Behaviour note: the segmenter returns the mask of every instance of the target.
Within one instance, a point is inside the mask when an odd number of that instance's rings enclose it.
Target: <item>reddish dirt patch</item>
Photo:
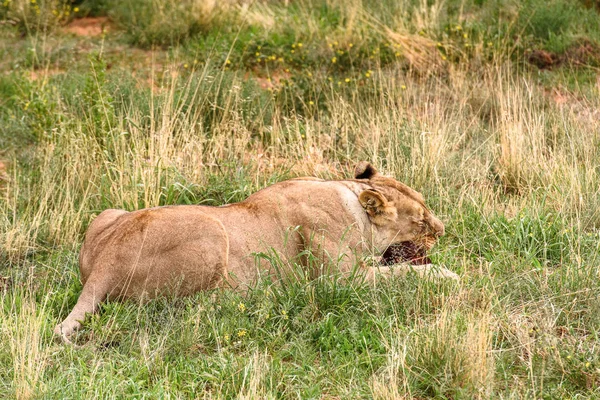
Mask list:
[[[582,41],[570,47],[563,53],[559,54],[542,50],[532,50],[527,54],[527,58],[530,63],[535,65],[541,69],[546,69],[565,64],[572,66],[590,66],[595,67],[600,65],[600,46],[588,41]]]
[[[270,77],[255,77],[255,79],[261,88],[267,90],[271,89],[271,90],[279,88],[282,80],[288,80],[291,76],[290,72],[278,71],[274,71]],[[245,77],[246,81],[249,78],[250,74],[248,73]]]
[[[57,75],[65,72],[66,71],[60,69],[54,68],[50,69],[46,69],[34,70],[30,72],[30,79],[34,81],[42,79],[46,79],[49,77]]]
[[[543,50],[534,50],[527,55],[528,61],[532,64],[536,66],[541,69],[549,68],[557,64],[560,58],[557,54],[553,53]]]
[[[0,160],[0,183],[7,181],[8,181],[7,166],[6,162]]]
[[[105,32],[109,31],[109,21],[107,17],[84,17],[86,18],[75,19],[64,28],[64,31],[74,34],[78,36],[98,36]]]
[[[566,104],[570,101],[572,101],[575,99],[570,98],[567,94],[562,92],[559,89],[556,88],[552,89],[549,95],[551,97],[555,104],[560,105]]]

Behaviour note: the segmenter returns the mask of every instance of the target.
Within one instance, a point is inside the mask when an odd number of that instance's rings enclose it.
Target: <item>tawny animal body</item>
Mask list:
[[[420,194],[392,178],[381,176],[370,164],[363,162],[357,166],[354,180],[328,181],[312,178],[293,179],[270,186],[252,195],[243,202],[220,207],[198,206],[167,206],[128,212],[121,210],[106,210],[97,217],[88,228],[79,261],[83,290],[74,309],[54,330],[65,340],[81,325],[86,313],[93,313],[105,298],[150,298],[162,293],[185,296],[199,291],[222,287],[243,287],[253,284],[261,274],[274,274],[267,261],[256,258],[256,253],[276,251],[284,261],[303,265],[313,277],[326,272],[319,266],[331,266],[341,273],[349,273],[365,255],[381,254],[390,245],[410,241],[429,249],[444,231],[444,226],[426,207]],[[404,274],[412,268],[422,275],[432,274],[457,279],[456,274],[442,268],[433,270],[431,265],[410,266],[404,265],[399,267],[363,267],[367,279],[374,280],[377,275]],[[307,263],[303,256],[310,249],[320,262]]]

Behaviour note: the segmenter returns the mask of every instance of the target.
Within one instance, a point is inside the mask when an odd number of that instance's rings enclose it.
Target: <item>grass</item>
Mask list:
[[[352,2],[309,0],[293,2],[182,2],[179,9],[163,1],[75,2],[13,0],[0,4],[0,160],[8,169],[0,174],[0,398],[151,397],[216,398],[599,398],[600,358],[597,349],[600,325],[600,133],[598,68],[600,35],[597,9],[578,1]],[[384,282],[373,289],[358,280],[343,283],[333,276],[310,281],[302,273],[277,284],[264,280],[245,296],[235,292],[201,293],[186,299],[160,298],[145,304],[109,302],[87,320],[76,340],[83,348],[65,347],[52,337],[52,327],[69,313],[81,291],[76,256],[88,222],[105,208],[135,209],[168,204],[224,204],[239,201],[265,186],[295,176],[309,175],[332,179],[348,177],[357,161],[365,159],[423,193],[428,204],[445,223],[447,232],[434,249],[431,259],[462,275],[460,284],[425,282],[412,277]],[[98,36],[75,36],[67,30],[71,21],[85,16],[108,17],[108,31]],[[563,60],[541,70],[530,62],[532,53]],[[281,266],[275,254],[262,254],[277,267]]]

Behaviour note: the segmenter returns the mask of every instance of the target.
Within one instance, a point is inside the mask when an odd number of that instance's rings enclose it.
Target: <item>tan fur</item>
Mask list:
[[[444,226],[426,207],[420,194],[392,178],[380,176],[371,165],[363,162],[357,166],[355,176],[362,179],[331,181],[309,178],[293,179],[270,186],[252,195],[243,202],[220,207],[196,206],[167,206],[128,212],[121,210],[106,210],[95,219],[88,229],[80,255],[80,271],[84,287],[77,303],[70,315],[54,329],[65,341],[80,325],[86,314],[96,311],[98,304],[108,298],[149,298],[166,293],[184,296],[198,291],[221,287],[246,287],[253,284],[261,274],[273,274],[267,261],[259,261],[255,254],[276,251],[283,260],[310,267],[302,255],[311,250],[318,260],[309,273],[314,276],[324,273],[323,266],[332,266],[342,273],[348,273],[367,255],[380,255],[390,244],[406,241],[419,241],[429,248],[444,231]],[[409,267],[396,269],[364,267],[367,279],[374,280],[377,274],[405,274]],[[456,278],[452,272],[446,270],[436,276]],[[427,267],[419,267],[417,273],[426,275]]]

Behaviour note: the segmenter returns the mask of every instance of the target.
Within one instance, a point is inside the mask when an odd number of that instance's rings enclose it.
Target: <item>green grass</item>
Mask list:
[[[599,13],[579,2],[551,1],[342,2],[338,1],[256,2],[246,7],[234,2],[182,2],[180,8],[163,1],[75,2],[11,0],[0,5],[0,159],[9,169],[0,173],[0,397],[17,398],[453,398],[600,398],[600,357],[597,348],[600,332],[600,144],[598,67]],[[334,275],[310,281],[301,271],[280,283],[262,281],[246,295],[225,290],[184,299],[160,298],[145,304],[110,302],[87,320],[75,339],[83,348],[64,346],[54,339],[51,328],[69,313],[81,290],[77,261],[78,248],[90,220],[106,208],[136,209],[167,204],[219,205],[239,201],[267,185],[296,176],[347,178],[358,160],[370,160],[380,169],[422,192],[428,205],[446,224],[446,233],[430,254],[433,261],[462,275],[460,284],[427,282],[411,276],[370,286],[357,279],[344,282]],[[110,18],[108,33],[93,37],[74,36],[63,29],[71,20],[86,15]],[[526,61],[534,51],[551,53],[565,61],[542,71]],[[281,267],[276,254],[260,254],[276,267]],[[589,45],[590,55],[579,57],[581,45]]]

